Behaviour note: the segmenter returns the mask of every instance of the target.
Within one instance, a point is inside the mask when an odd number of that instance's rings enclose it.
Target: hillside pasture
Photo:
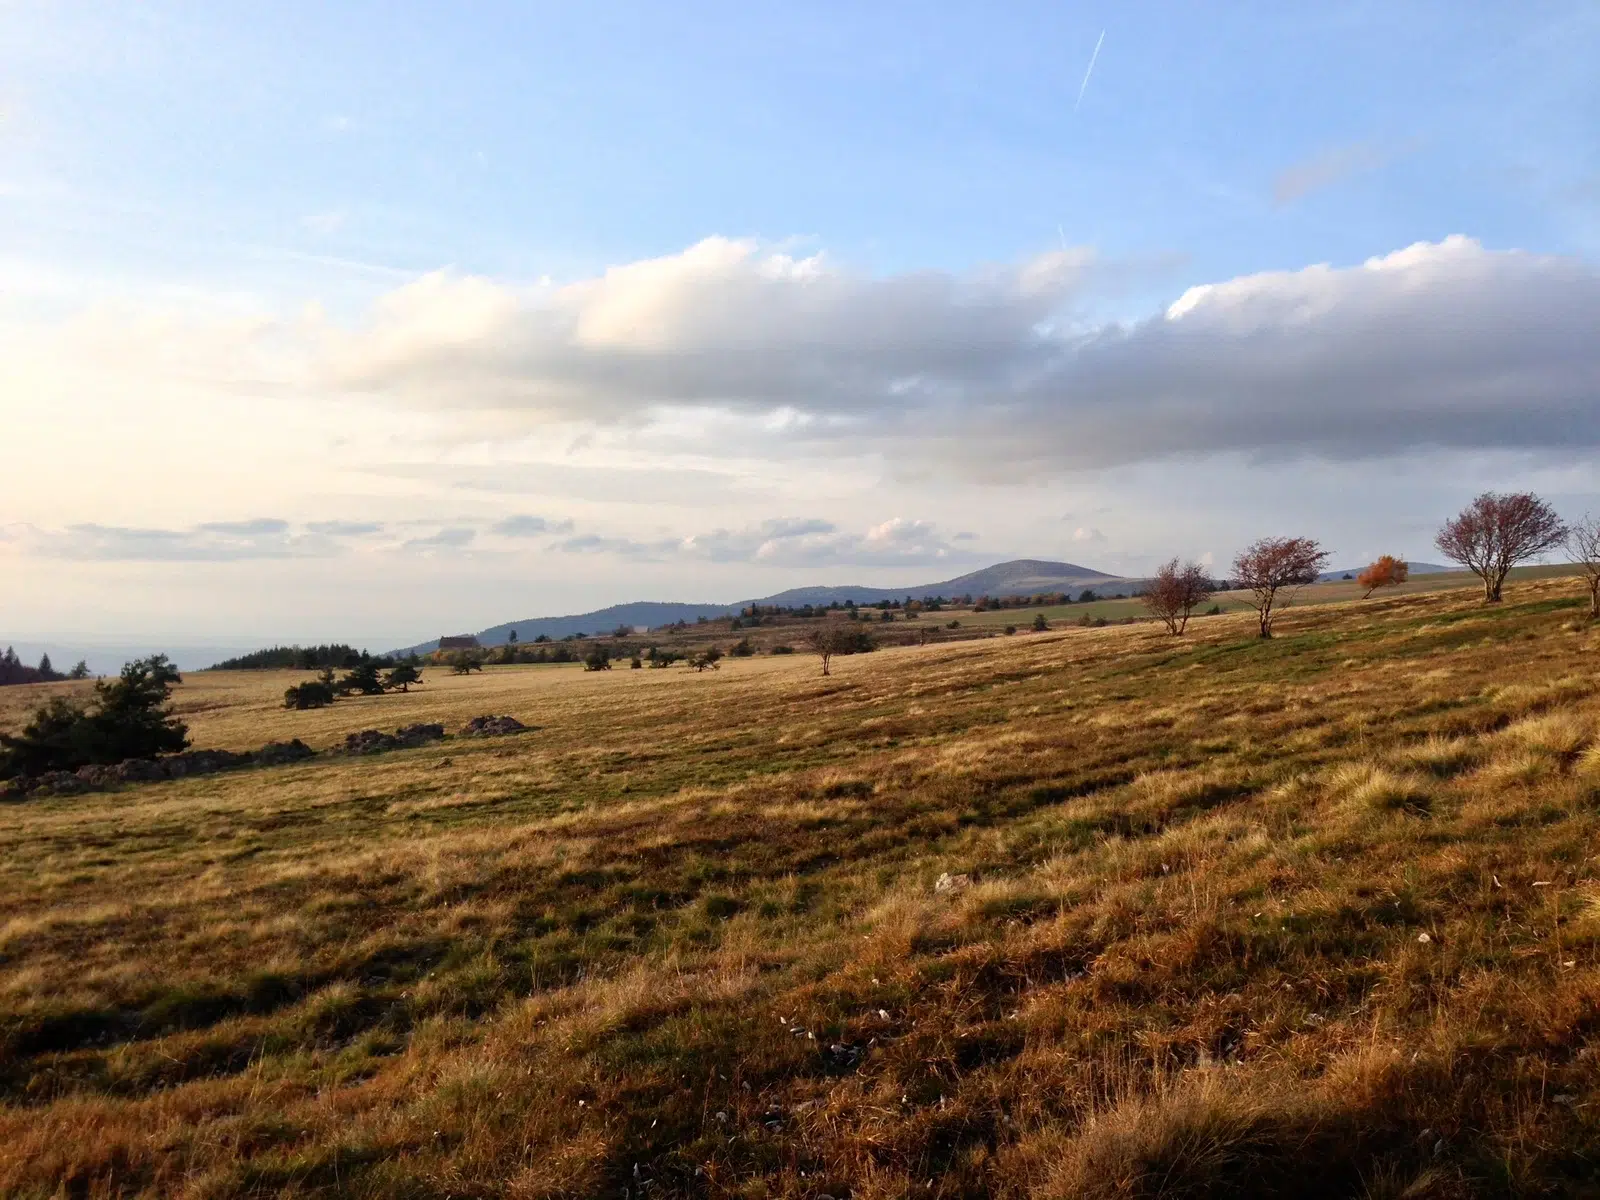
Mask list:
[[[1432,1196],[1576,1193],[1593,1183],[1600,1146],[1600,679],[1600,641],[1572,580],[1515,583],[1497,609],[1458,589],[1290,609],[1273,642],[1255,640],[1249,616],[1209,617],[1179,641],[1146,624],[894,649],[836,660],[827,679],[809,654],[727,661],[719,672],[496,668],[465,678],[431,670],[417,690],[296,713],[279,706],[294,673],[191,674],[174,696],[198,744],[244,748],[294,736],[328,747],[350,730],[509,712],[532,732],[11,804],[0,809],[0,1187],[5,1196],[724,1197]]]

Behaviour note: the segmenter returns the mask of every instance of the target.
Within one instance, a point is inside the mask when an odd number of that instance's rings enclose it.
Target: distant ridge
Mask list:
[[[509,621],[477,632],[478,641],[485,646],[504,645],[514,629],[520,642],[529,642],[541,635],[557,640],[575,633],[608,633],[620,626],[655,628],[682,620],[689,622],[733,614],[751,604],[787,606],[825,605],[833,602],[867,604],[909,596],[942,595],[948,597],[965,594],[999,596],[1068,591],[1132,581],[1068,562],[1023,559],[1004,562],[945,581],[889,588],[854,585],[800,587],[764,597],[725,604],[639,602],[616,605],[587,613]],[[438,648],[437,638],[392,652],[426,654]]]

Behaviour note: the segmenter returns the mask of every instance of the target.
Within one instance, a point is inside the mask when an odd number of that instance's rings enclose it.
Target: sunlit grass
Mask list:
[[[531,732],[0,807],[0,1195],[802,1196],[1467,1195],[1569,1190],[1600,1152],[1592,1033],[1599,987],[1599,688],[1571,580],[1518,583],[1497,611],[1462,590],[1290,610],[1272,643],[1253,640],[1249,615],[1208,617],[1177,642],[1148,625],[1063,630],[845,657],[824,680],[812,655],[732,660],[713,672],[498,668],[465,679],[427,670],[422,689],[311,712],[283,711],[280,694],[301,673],[192,674],[174,697],[198,744],[242,749],[293,736],[327,748],[355,730],[510,713]],[[15,721],[32,687],[0,692],[0,726]]]

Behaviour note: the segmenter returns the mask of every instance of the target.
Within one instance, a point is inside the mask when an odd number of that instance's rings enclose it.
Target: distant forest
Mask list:
[[[60,681],[67,679],[84,679],[90,675],[86,662],[81,661],[65,674],[55,670],[47,653],[42,656],[38,666],[32,667],[23,664],[13,647],[8,646],[0,658],[0,686]]]
[[[208,670],[317,669],[327,667],[347,669],[373,658],[368,652],[345,644],[329,644],[314,646],[275,646],[216,663]],[[389,659],[382,659],[380,665],[389,664]]]

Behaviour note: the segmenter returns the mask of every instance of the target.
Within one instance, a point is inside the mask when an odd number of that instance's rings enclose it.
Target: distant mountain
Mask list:
[[[966,594],[998,596],[1069,591],[1135,582],[1071,563],[1024,559],[1003,563],[948,580],[933,583],[889,588],[849,585],[795,588],[766,597],[722,605],[651,602],[622,604],[582,614],[534,618],[504,623],[478,632],[476,636],[483,646],[504,645],[513,629],[520,643],[530,642],[542,634],[555,640],[576,633],[608,633],[620,626],[655,628],[680,621],[693,622],[733,614],[751,604],[795,607],[839,603],[871,604],[886,600],[939,595],[950,597]],[[437,638],[391,652],[427,654],[438,647]]]
[[[1002,563],[951,579],[933,583],[891,588],[858,586],[810,587],[793,589],[749,603],[795,606],[853,601],[858,604],[869,604],[885,600],[938,595],[949,597],[966,594],[997,596],[1069,591],[1121,582],[1121,578],[1070,563],[1024,559]]]
[[[703,616],[708,619],[738,612],[740,605],[657,602],[637,602],[617,605],[582,614],[536,618],[508,622],[477,632],[476,638],[484,646],[504,645],[512,631],[516,631],[519,643],[533,642],[540,634],[556,640],[578,633],[591,634],[610,633],[620,626],[653,628],[683,621],[693,623]],[[403,649],[394,652],[426,654],[438,648],[438,638]]]

